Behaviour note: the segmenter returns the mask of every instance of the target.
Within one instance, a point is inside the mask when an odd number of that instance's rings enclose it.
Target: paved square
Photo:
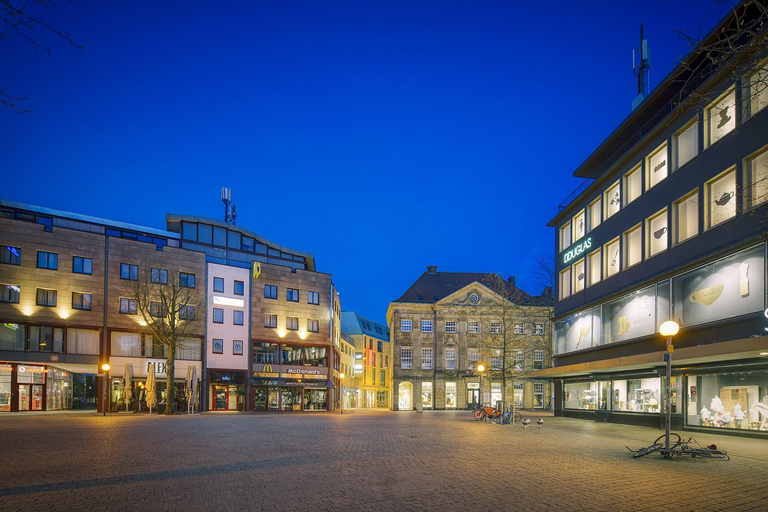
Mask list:
[[[562,418],[545,418],[544,429],[492,425],[474,422],[469,411],[423,413],[350,411],[344,414],[213,414],[167,417],[132,415],[101,416],[79,412],[3,415],[0,419],[3,452],[0,483],[0,510],[537,510],[767,510],[768,441],[703,434],[693,434],[703,444],[715,443],[733,456],[731,461],[688,459],[663,460],[656,455],[634,460],[623,446],[641,447],[662,433],[651,428],[601,424]]]

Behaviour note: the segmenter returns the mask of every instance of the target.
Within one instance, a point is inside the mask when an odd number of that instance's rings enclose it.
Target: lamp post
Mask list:
[[[108,373],[110,369],[110,364],[104,363],[101,367],[104,373],[104,385],[105,389],[104,393],[103,416],[106,416],[106,411],[108,404],[108,383],[109,385]]]
[[[484,407],[483,394],[482,377],[485,370],[485,366],[481,363],[480,362],[477,366],[477,370],[479,374],[480,386],[480,407]]]
[[[343,414],[343,380],[345,376],[343,372],[339,374],[340,380],[340,414]]]
[[[679,325],[675,322],[671,320],[662,323],[658,332],[667,338],[666,347],[667,349],[664,358],[666,362],[666,375],[665,379],[666,395],[665,422],[665,447],[663,453],[666,458],[671,458],[670,447],[671,400],[671,355],[674,349],[672,343],[672,339],[679,331]]]

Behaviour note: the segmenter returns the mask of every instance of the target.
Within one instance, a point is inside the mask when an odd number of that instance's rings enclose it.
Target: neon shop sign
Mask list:
[[[588,237],[580,243],[573,246],[566,251],[563,255],[563,264],[567,263],[574,258],[582,254],[592,247],[592,237]]]

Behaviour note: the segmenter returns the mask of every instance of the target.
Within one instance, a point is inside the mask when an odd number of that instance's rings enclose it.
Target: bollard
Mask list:
[[[540,430],[543,424],[543,419],[538,417],[537,422],[539,428]]]
[[[522,423],[525,429],[527,429],[531,421],[529,417],[528,419],[527,417],[522,420]]]

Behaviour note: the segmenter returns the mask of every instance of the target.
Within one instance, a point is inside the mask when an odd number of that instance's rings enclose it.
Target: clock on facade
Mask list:
[[[472,303],[476,303],[479,301],[479,297],[477,294],[473,293],[469,296],[469,298]]]

